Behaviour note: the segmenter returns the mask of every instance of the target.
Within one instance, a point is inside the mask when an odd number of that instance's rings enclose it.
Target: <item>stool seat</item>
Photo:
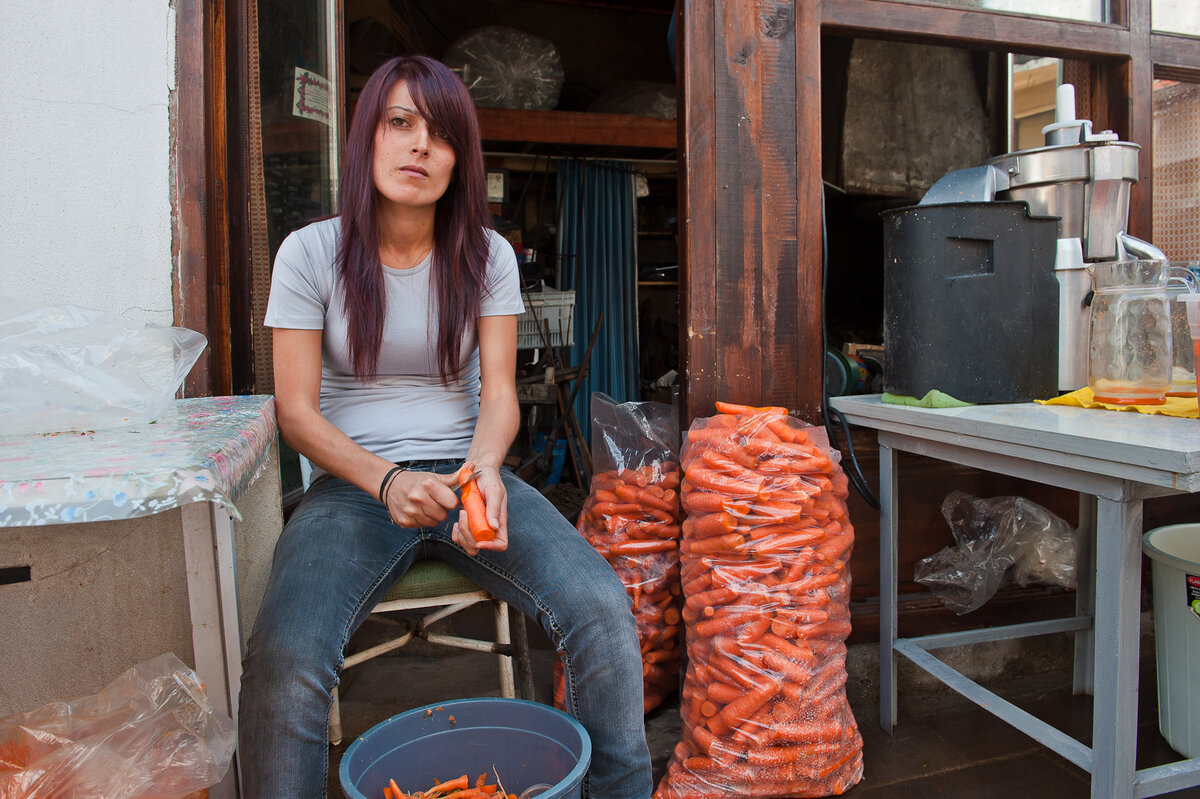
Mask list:
[[[393,584],[384,597],[383,602],[426,598],[483,591],[480,587],[449,564],[439,559],[419,560],[398,580]]]

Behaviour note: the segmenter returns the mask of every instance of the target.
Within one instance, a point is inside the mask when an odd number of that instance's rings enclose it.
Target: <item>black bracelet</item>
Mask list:
[[[400,472],[405,471],[407,467],[401,466],[393,466],[386,474],[381,483],[379,494],[379,500],[386,505],[386,492],[392,479]]]

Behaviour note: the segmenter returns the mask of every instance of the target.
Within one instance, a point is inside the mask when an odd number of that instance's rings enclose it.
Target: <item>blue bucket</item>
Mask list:
[[[497,771],[505,791],[519,795],[535,785],[551,786],[536,795],[541,799],[578,799],[581,795],[581,782],[590,763],[591,745],[589,736],[581,724],[555,707],[531,701],[499,698],[469,698],[428,705],[395,716],[372,727],[348,747],[340,762],[339,777],[346,799],[383,799],[383,790],[391,778],[406,792],[429,789],[438,780],[454,779],[466,772],[472,785],[479,774],[486,774],[488,784],[496,784]]]

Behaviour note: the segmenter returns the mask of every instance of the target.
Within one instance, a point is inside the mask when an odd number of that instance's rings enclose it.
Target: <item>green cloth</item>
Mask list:
[[[898,395],[884,392],[881,396],[881,403],[896,404],[921,407],[936,408],[965,407],[974,404],[958,400],[943,392],[936,390],[930,390],[921,398],[904,395]]]
[[[398,581],[391,586],[385,597],[385,601],[408,599],[423,599],[451,594],[471,592],[481,590],[479,586],[456,570],[453,566],[440,559],[427,559],[417,561]]]

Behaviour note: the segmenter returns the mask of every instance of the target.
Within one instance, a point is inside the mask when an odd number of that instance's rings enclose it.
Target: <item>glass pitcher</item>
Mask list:
[[[1089,384],[1097,401],[1112,404],[1162,404],[1172,383],[1173,347],[1170,310],[1167,287],[1170,280],[1179,279],[1194,287],[1194,278],[1186,268],[1161,260],[1124,260],[1089,264],[1094,293],[1091,308],[1091,321],[1089,343]]]
[[[1172,274],[1169,279],[1167,290],[1170,308],[1173,344],[1173,364],[1172,383],[1167,392],[1167,396],[1197,397],[1196,363],[1194,342],[1192,338],[1185,303],[1179,299],[1183,296],[1196,292],[1196,281],[1200,281],[1200,264],[1191,261],[1187,267],[1194,281],[1191,285],[1185,278]]]

